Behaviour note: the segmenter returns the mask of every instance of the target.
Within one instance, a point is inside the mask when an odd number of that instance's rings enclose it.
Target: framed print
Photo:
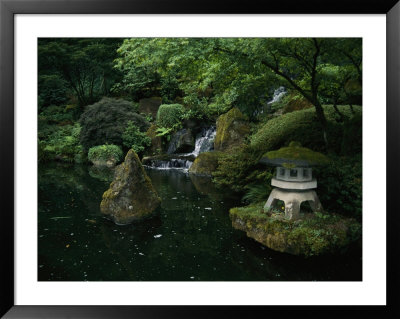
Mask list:
[[[398,178],[399,30],[400,5],[396,1],[298,2],[222,6],[217,3],[188,4],[180,1],[161,2],[155,1],[1,1],[1,39],[0,112],[2,181],[2,314],[6,318],[67,317],[126,318],[231,316],[260,314],[344,317],[373,313],[385,319],[399,315],[396,287],[398,281],[396,183]]]

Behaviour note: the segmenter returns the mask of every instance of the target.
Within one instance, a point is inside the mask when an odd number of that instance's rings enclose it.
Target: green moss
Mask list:
[[[269,216],[263,212],[263,203],[259,203],[248,206],[232,208],[230,211],[230,216],[234,227],[247,232],[248,236],[253,238],[263,244],[272,249],[297,255],[312,256],[337,251],[346,246],[350,243],[360,238],[361,234],[361,225],[353,219],[333,214],[325,214],[315,213],[313,217],[302,220],[294,221],[286,220],[279,214]]]
[[[100,206],[102,213],[108,215],[113,218],[116,223],[121,224],[126,224],[150,214],[154,211],[161,201],[151,183],[151,181],[140,162],[138,155],[131,149],[128,152],[123,163],[116,168],[113,181],[108,190],[104,192]]]
[[[329,163],[329,159],[324,154],[310,150],[309,148],[301,147],[300,143],[292,141],[288,147],[283,147],[278,150],[274,151],[270,151],[264,154],[263,157],[269,159],[282,159],[283,163],[281,164],[286,167],[295,164],[290,161],[306,161],[310,165],[325,165]]]
[[[214,171],[216,170],[218,163],[218,159],[221,155],[221,152],[215,151],[213,152],[206,152],[199,154],[191,166],[189,170],[189,173],[197,174],[202,175],[207,175],[211,176]]]
[[[303,110],[292,112],[272,119],[261,125],[257,132],[250,137],[250,146],[256,150],[260,155],[286,145],[291,141],[298,141],[304,146],[316,151],[326,151],[325,147],[325,143],[323,139],[322,128],[316,116],[315,108],[311,108]],[[328,136],[332,149],[339,153],[341,151],[343,136],[343,129],[346,123],[337,123],[337,114],[331,105],[325,105],[323,108],[328,124]],[[362,109],[360,106],[353,106],[354,115],[349,106],[337,106],[346,119],[350,119],[357,115],[361,115]]]
[[[224,114],[220,116],[217,120],[217,130],[214,145],[215,150],[222,150],[233,146],[234,145],[238,145],[244,142],[244,138],[250,131],[250,127],[247,121],[247,117],[241,113],[241,111],[237,108],[232,108],[231,110]]]
[[[145,152],[146,155],[156,155],[161,153],[163,148],[162,138],[161,136],[157,136],[157,131],[158,127],[154,124],[152,124],[147,131],[146,134],[151,140],[151,142],[150,146]]]

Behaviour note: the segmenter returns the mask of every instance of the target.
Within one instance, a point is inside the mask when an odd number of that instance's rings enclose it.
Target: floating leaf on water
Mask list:
[[[61,216],[57,217],[51,217],[50,219],[54,220],[63,219],[68,219],[73,217],[71,216]]]

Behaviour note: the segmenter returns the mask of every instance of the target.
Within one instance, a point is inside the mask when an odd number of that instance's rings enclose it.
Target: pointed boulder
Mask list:
[[[145,217],[153,212],[159,205],[161,201],[143,167],[136,153],[131,149],[127,154],[123,163],[116,167],[114,177],[109,189],[104,193],[100,207],[102,213],[109,216],[116,224],[128,224],[135,220]]]

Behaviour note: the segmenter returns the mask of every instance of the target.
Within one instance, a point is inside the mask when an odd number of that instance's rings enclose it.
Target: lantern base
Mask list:
[[[287,190],[276,188],[274,188],[271,192],[269,197],[264,207],[264,212],[267,212],[276,207],[277,201],[280,200],[285,203],[285,217],[290,220],[294,220],[299,219],[300,215],[300,206],[302,202],[308,201],[311,207],[314,212],[322,212],[323,210],[322,206],[316,193],[314,190],[306,190],[302,191],[298,190]]]

